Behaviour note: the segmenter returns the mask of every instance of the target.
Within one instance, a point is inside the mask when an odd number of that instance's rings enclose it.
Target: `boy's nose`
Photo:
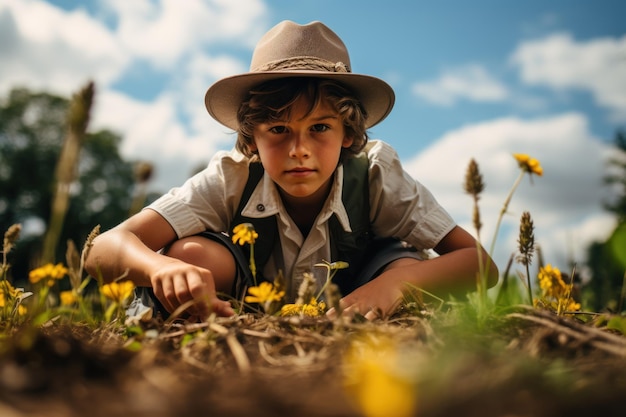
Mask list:
[[[308,142],[306,135],[306,133],[302,133],[294,132],[292,140],[292,145],[290,151],[290,157],[297,158],[307,157],[310,155],[310,151],[307,146]]]

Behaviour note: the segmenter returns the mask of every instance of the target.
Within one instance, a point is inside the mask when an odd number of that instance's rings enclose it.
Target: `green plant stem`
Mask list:
[[[330,267],[327,267],[328,269],[326,281],[315,298],[316,301],[319,301],[320,298],[328,286],[335,274],[336,274],[337,270],[332,270],[332,275]]]
[[[254,258],[254,244],[250,244],[250,257],[249,264],[251,272],[253,276],[254,284],[254,286],[257,286],[256,271],[256,266]]]
[[[489,254],[492,258],[495,247],[495,245],[501,224],[502,220],[508,209],[509,204],[516,189],[519,185],[522,179],[526,172],[522,170],[513,185],[509,193],[506,198],[502,208],[499,215],[496,226],[490,249]],[[489,269],[490,265],[487,265],[487,270]]]
[[[531,287],[531,282],[529,268],[529,264],[527,261],[525,264],[526,270],[527,286],[527,290],[529,302],[529,305],[532,306],[533,304],[532,292]]]
[[[496,299],[496,304],[500,304],[502,300],[505,295],[509,300],[508,293],[509,274],[514,258],[514,254],[511,254],[508,261],[504,271],[502,275],[502,283],[499,289]]]
[[[481,242],[480,233],[480,223],[478,220],[477,222],[479,210],[478,201],[478,197],[474,195],[474,214],[476,234],[476,242],[478,261],[479,265],[478,266],[479,270],[477,280],[477,290],[479,295],[480,303],[483,304],[486,302],[486,274],[483,256],[482,246]]]

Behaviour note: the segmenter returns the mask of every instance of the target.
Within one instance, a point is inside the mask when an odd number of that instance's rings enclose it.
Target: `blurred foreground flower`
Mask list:
[[[135,286],[130,280],[118,280],[101,286],[100,289],[102,304],[105,305],[105,298],[107,298],[113,302],[108,303],[108,307],[104,313],[104,319],[107,323],[111,322],[115,317],[119,323],[123,323],[123,319],[125,315],[124,303],[128,298],[132,296]]]
[[[78,302],[78,297],[74,290],[69,290],[67,291],[61,291],[59,295],[60,299],[61,305],[65,306],[69,306],[74,304]]]
[[[415,415],[416,403],[416,382],[414,377],[401,362],[397,346],[391,338],[374,334],[370,334],[363,339],[358,339],[353,342],[344,358],[345,378],[345,388],[347,393],[356,403],[366,417],[406,417]]]
[[[21,304],[22,299],[29,295],[25,294],[22,288],[14,288],[8,280],[2,279],[0,282],[0,313],[1,311],[0,318],[5,319],[13,312],[6,312],[7,309],[16,309],[17,314],[20,316],[26,315],[27,308]]]
[[[106,297],[119,304],[131,296],[134,290],[135,286],[131,281],[125,280],[127,281],[118,281],[103,285],[100,290],[102,294]]]
[[[280,312],[280,316],[297,316],[318,317],[324,315],[326,311],[326,304],[322,301],[318,302],[315,298],[311,298],[310,302],[307,304],[286,304],[281,308]]]
[[[272,283],[265,281],[256,286],[248,288],[249,295],[245,297],[244,301],[250,303],[257,303],[262,304],[268,302],[276,301],[280,301],[284,295],[284,291],[277,291]]]
[[[68,269],[60,263],[55,265],[48,263],[48,264],[33,270],[29,274],[29,280],[32,284],[36,284],[41,281],[46,280],[47,287],[51,287],[54,285],[55,281],[63,279],[68,273]]]
[[[280,302],[284,296],[286,292],[278,285],[265,281],[256,286],[250,287],[248,290],[248,294],[243,300],[247,303],[255,303],[259,304],[263,307],[263,311],[267,314],[272,314],[276,308],[276,303]]]

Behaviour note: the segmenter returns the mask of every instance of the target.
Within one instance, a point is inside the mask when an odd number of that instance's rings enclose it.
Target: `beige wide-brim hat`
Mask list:
[[[387,83],[377,77],[352,73],[348,51],[342,40],[326,26],[320,22],[312,22],[303,26],[290,21],[283,21],[271,29],[260,39],[253,53],[249,72],[219,80],[208,89],[205,96],[205,104],[209,114],[219,122],[234,130],[238,130],[237,114],[239,107],[251,89],[264,82],[275,79],[294,77],[311,77],[331,79],[341,83],[353,91],[367,112],[366,128],[372,127],[381,121],[391,112],[395,99],[394,91]]]

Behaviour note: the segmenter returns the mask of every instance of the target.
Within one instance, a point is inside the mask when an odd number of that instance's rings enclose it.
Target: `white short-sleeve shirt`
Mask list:
[[[456,224],[449,214],[437,202],[430,191],[404,171],[396,151],[383,141],[370,141],[365,148],[369,161],[370,219],[373,233],[380,237],[393,237],[406,242],[419,249],[433,249]],[[249,159],[237,151],[219,151],[212,159],[207,168],[190,178],[180,187],[174,188],[147,207],[157,212],[167,220],[180,238],[206,231],[227,232],[238,206],[249,175]],[[350,222],[341,198],[343,185],[343,167],[339,165],[329,196],[308,235],[304,237],[286,211],[274,182],[266,172],[255,188],[242,213],[246,217],[264,217],[276,215],[280,239],[280,249],[273,253],[263,270],[264,277],[273,277],[281,270],[291,288],[295,288],[305,272],[313,273],[320,282],[325,279],[325,268],[320,277],[313,266],[325,260],[331,262],[339,260],[330,259],[331,247],[328,220],[334,213],[346,231],[350,231]],[[265,208],[261,213],[256,209],[260,204]]]

